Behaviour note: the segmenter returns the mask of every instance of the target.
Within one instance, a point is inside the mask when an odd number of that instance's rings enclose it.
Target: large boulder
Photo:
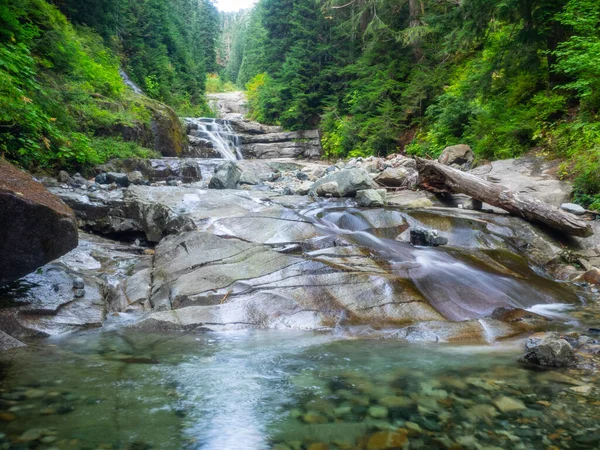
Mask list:
[[[415,167],[388,167],[374,179],[380,184],[387,187],[396,187],[413,188],[417,185],[419,174]]]
[[[464,170],[470,169],[474,160],[474,153],[468,145],[460,144],[457,145],[446,147],[442,152],[438,159],[438,162],[453,167]]]
[[[158,102],[148,102],[148,108],[152,114],[151,127],[154,140],[153,145],[154,150],[164,156],[173,157],[182,156],[188,154],[189,148],[187,138],[180,120],[174,110],[166,105]]]
[[[233,161],[225,161],[217,167],[215,174],[211,179],[209,184],[209,188],[216,189],[235,189],[241,178],[242,172]]]
[[[354,197],[359,190],[376,189],[376,185],[369,174],[365,170],[358,168],[352,168],[331,173],[327,176],[315,182],[311,188],[311,194],[319,196],[326,196],[330,195],[336,197]]]
[[[572,186],[568,183],[557,179],[557,174],[560,168],[561,161],[548,161],[541,157],[528,155],[515,159],[501,160],[477,167],[469,172],[487,180],[504,186],[514,192],[526,194],[557,207],[564,203],[569,203],[572,193]]]
[[[78,243],[77,223],[73,211],[64,203],[24,172],[16,168],[4,160],[0,160],[0,285],[18,279],[75,248]]]

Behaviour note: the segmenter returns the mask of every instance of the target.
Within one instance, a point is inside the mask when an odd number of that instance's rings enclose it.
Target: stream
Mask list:
[[[250,331],[215,334],[170,336],[112,331],[86,333],[39,342],[2,363],[2,408],[9,407],[0,424],[3,436],[17,437],[23,444],[1,448],[120,449],[194,449],[391,448],[380,443],[389,440],[410,441],[410,448],[450,448],[449,442],[465,443],[464,448],[544,448],[558,443],[560,448],[595,448],[600,434],[597,405],[581,401],[576,388],[599,382],[597,374],[574,378],[566,374],[530,371],[516,364],[517,349],[512,346],[486,347],[468,346],[410,345],[392,341],[342,340],[331,334],[266,331]],[[7,415],[14,415],[16,420],[6,422]]]
[[[87,181],[81,187],[54,183],[50,189],[76,211],[81,231],[79,248],[0,291],[0,318],[9,333],[28,345],[0,353],[0,449],[51,450],[242,449],[246,450],[523,449],[600,449],[600,375],[588,365],[555,370],[533,369],[522,362],[524,339],[533,332],[575,331],[591,356],[600,353],[597,335],[597,305],[582,284],[555,281],[544,267],[559,258],[562,240],[515,217],[442,207],[424,193],[407,190],[391,198],[388,206],[359,207],[355,199],[315,198],[305,186],[331,173],[345,174],[343,168],[294,159],[244,159],[241,155],[314,150],[314,139],[246,123],[235,126],[253,130],[242,139],[227,120],[186,119],[197,146],[220,154],[223,159],[178,158],[126,163],[147,180],[124,188]],[[411,244],[410,231],[419,229],[432,230],[448,244],[435,247]],[[209,189],[211,178],[219,176],[236,188]]]

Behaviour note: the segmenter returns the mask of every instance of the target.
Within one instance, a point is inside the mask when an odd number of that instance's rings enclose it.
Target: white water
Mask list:
[[[230,160],[242,160],[241,145],[241,139],[239,135],[235,133],[229,121],[209,118],[200,118],[196,119],[188,118],[187,121],[193,125],[193,129],[191,130],[191,134],[211,142],[213,149],[219,153],[224,158]]]
[[[143,90],[134,82],[133,82],[125,71],[121,68],[120,67],[119,72],[119,73],[125,84],[132,89],[135,93],[140,94],[144,94]]]

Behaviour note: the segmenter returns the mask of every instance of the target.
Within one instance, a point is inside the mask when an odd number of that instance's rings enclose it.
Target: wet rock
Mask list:
[[[95,179],[96,183],[103,185],[109,185],[113,183],[120,187],[128,187],[130,183],[127,173],[112,172],[108,172],[97,175]]]
[[[600,285],[600,269],[596,268],[591,268],[593,269],[589,270],[582,275],[582,280],[586,282],[591,284]]]
[[[4,350],[8,350],[14,348],[24,347],[27,346],[23,343],[5,333],[4,331],[0,330],[0,351]]]
[[[67,205],[24,172],[0,159],[0,284],[11,282],[31,272],[44,264],[57,258],[76,247],[78,242],[77,225],[74,214]]]
[[[73,279],[73,288],[76,289],[83,289],[85,286],[85,280],[81,277],[77,277]]]
[[[367,444],[367,450],[381,450],[402,448],[407,444],[408,440],[407,434],[404,432],[382,431],[375,433],[369,437]]]
[[[366,207],[379,207],[383,206],[387,203],[386,200],[387,191],[382,189],[382,190],[369,189],[367,190],[361,190],[357,191],[356,196],[357,202],[359,206]]]
[[[468,145],[461,144],[457,145],[446,147],[442,152],[437,161],[446,165],[464,170],[470,169],[474,160],[474,153]]]
[[[500,412],[505,413],[510,413],[527,409],[525,405],[521,400],[509,397],[503,396],[494,400],[494,404]]]
[[[316,424],[327,423],[328,421],[327,417],[324,416],[315,412],[310,412],[310,411],[302,415],[302,419],[305,423],[312,424]]]
[[[566,211],[575,215],[582,215],[586,214],[586,210],[582,207],[579,205],[572,203],[564,203],[559,207],[563,210]]]
[[[373,189],[377,187],[368,173],[362,169],[354,168],[334,172],[315,182],[311,188],[311,193],[321,196],[331,195],[335,197],[354,197],[359,190]]]
[[[526,353],[524,357],[525,361],[529,363],[542,366],[557,367],[565,367],[573,364],[575,358],[573,349],[571,345],[557,333],[548,332],[550,333],[537,333],[529,337],[526,342]]]
[[[410,240],[411,244],[421,246],[439,246],[448,244],[448,239],[438,235],[438,230],[433,230],[421,228],[410,228]]]
[[[235,189],[241,178],[242,173],[234,161],[225,161],[217,167],[215,174],[211,179],[209,184],[209,188],[216,189]]]
[[[386,407],[382,406],[373,406],[368,409],[368,413],[370,417],[381,419],[386,418],[388,415],[388,410]]]

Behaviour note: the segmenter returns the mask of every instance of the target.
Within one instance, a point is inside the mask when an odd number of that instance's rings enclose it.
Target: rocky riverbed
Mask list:
[[[360,158],[334,163],[298,158],[251,159],[172,158],[111,161],[85,176],[63,172],[56,178],[39,178],[49,191],[71,208],[79,229],[79,245],[69,253],[14,282],[0,286],[0,348],[13,350],[1,355],[0,448],[238,448],[243,439],[244,448],[302,449],[473,448],[597,448],[599,431],[593,418],[598,413],[597,366],[600,361],[600,271],[599,222],[595,215],[569,203],[571,186],[555,178],[557,164],[532,156],[471,168],[472,154],[466,145],[445,151],[439,161],[529,195],[589,222],[595,236],[581,239],[560,234],[461,195],[436,195],[422,190],[415,160],[402,156]],[[280,142],[279,130],[264,130],[260,138]],[[79,367],[65,375],[65,364]]]

